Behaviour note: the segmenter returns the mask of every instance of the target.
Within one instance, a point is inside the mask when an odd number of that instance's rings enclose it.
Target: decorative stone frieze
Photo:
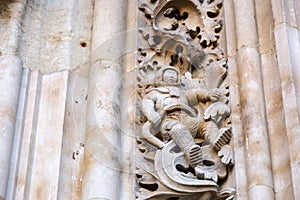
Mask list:
[[[140,22],[138,49],[139,53],[138,58],[137,77],[139,101],[138,106],[138,123],[141,128],[137,144],[139,152],[137,160],[137,181],[139,188],[137,199],[166,199],[170,198],[187,199],[230,199],[234,198],[235,191],[234,187],[222,187],[222,183],[227,177],[234,162],[233,150],[229,144],[232,135],[230,119],[230,108],[228,104],[229,91],[226,78],[227,70],[226,58],[219,40],[223,36],[222,1],[175,1],[153,1],[149,3],[141,1],[139,6],[140,14],[139,18]]]

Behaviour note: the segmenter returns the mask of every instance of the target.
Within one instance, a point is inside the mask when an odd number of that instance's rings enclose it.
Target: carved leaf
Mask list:
[[[219,190],[218,197],[217,199],[220,200],[234,200],[236,196],[236,189],[235,189],[232,187],[227,187],[225,188],[220,191]]]
[[[226,164],[224,165],[230,165],[228,164],[233,165],[234,163],[234,154],[232,148],[228,145],[224,145],[218,153],[218,155],[221,159],[222,163]]]
[[[205,111],[204,115],[204,119],[208,120],[211,119],[215,121],[217,125],[218,124],[230,115],[230,110],[229,106],[221,102],[217,102],[210,105]]]
[[[222,82],[225,77],[227,72],[225,68],[223,67],[226,63],[225,59],[220,61],[216,61],[212,63],[207,67],[206,72],[206,83],[209,89],[211,89],[218,88]]]
[[[157,180],[152,175],[148,173],[143,170],[139,169],[141,170],[137,170],[136,174],[137,174],[139,178],[138,177],[138,182],[142,184],[156,184]]]
[[[153,10],[152,10],[150,5],[145,3],[144,3],[140,5],[139,8],[140,11],[144,12],[144,13],[147,19],[148,17],[149,19],[153,17],[152,16]]]
[[[210,170],[206,167],[198,166],[200,167],[196,167],[195,170],[198,179],[210,180],[214,180],[212,181],[216,182],[218,181],[218,177],[217,170],[211,170],[210,168]]]
[[[143,155],[144,158],[150,161],[154,161],[154,160],[156,149],[155,147],[147,142],[146,143],[144,139],[137,139],[139,145],[138,146],[138,147],[140,151]]]

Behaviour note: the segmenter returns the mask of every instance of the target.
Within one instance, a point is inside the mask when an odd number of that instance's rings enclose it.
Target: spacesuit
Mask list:
[[[165,66],[157,73],[156,82],[156,87],[147,90],[142,102],[142,112],[151,123],[153,127],[160,131],[165,142],[171,139],[181,148],[191,167],[195,167],[202,164],[202,154],[200,146],[195,143],[194,138],[199,137],[204,138],[204,131],[200,128],[204,120],[201,114],[200,114],[192,107],[200,102],[205,102],[211,100],[215,100],[219,98],[220,92],[216,89],[212,91],[202,88],[187,90],[183,90],[181,87],[181,81],[179,75],[179,73],[176,68],[169,66]]]

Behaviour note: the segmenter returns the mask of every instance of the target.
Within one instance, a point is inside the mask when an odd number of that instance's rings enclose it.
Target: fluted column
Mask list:
[[[236,25],[235,21],[234,4],[233,0],[224,0],[224,6],[226,34],[226,42],[228,61],[228,78],[230,93],[231,115],[232,127],[233,137],[233,141],[235,156],[234,174],[236,184],[237,194],[237,199],[247,199],[247,185],[246,172],[245,149],[245,139],[242,128],[241,119],[240,103],[239,90],[238,69],[237,65],[236,56],[237,52],[236,51],[237,48],[235,27]]]
[[[125,9],[126,1],[116,0],[107,1],[103,0],[95,0],[92,40],[91,65],[89,80],[89,87],[87,111],[86,137],[85,142],[84,176],[83,181],[82,199],[119,199],[119,191],[120,167],[119,163],[120,133],[120,122],[121,113],[120,103],[121,105],[120,92],[121,88],[119,83],[123,72],[121,61],[117,59],[121,56],[124,45],[124,35],[122,35],[126,25]]]
[[[19,93],[21,81],[22,67],[22,61],[16,54],[19,43],[19,39],[21,31],[21,24],[25,8],[26,0],[21,0],[14,2],[7,2],[9,11],[10,13],[9,19],[0,19],[0,26],[7,28],[1,37],[5,38],[0,38],[1,46],[3,45],[4,49],[0,49],[0,119],[0,150],[1,154],[0,159],[0,199],[4,198],[6,197],[6,193],[8,181],[10,164],[15,126],[17,112]],[[7,24],[4,22],[8,20]],[[5,4],[6,2],[0,2]]]
[[[125,34],[126,39],[126,43],[123,55],[123,75],[121,83],[123,88],[121,94],[122,98],[121,109],[122,109],[121,122],[122,131],[121,136],[121,152],[120,154],[121,158],[120,167],[121,165],[120,182],[120,196],[119,200],[135,199],[136,193],[135,188],[136,190],[135,183],[136,179],[135,170],[136,172],[135,160],[136,128],[135,115],[136,117],[136,93],[135,93],[137,85],[136,82],[136,65],[137,37],[138,32],[137,29],[137,20],[136,15],[138,8],[138,1],[128,1],[127,6],[127,24],[126,29],[128,30]]]
[[[276,57],[276,51],[274,35],[274,22],[271,4],[271,0],[266,0],[264,1],[255,1],[258,34],[259,38],[259,49],[261,57],[261,62],[263,78],[264,91],[266,106],[266,113],[268,125],[270,148],[272,163],[273,178],[274,184],[275,199],[293,199],[293,191],[291,171],[289,153],[287,134],[285,123],[285,119],[283,107],[282,94],[279,70],[278,69],[278,63]]]
[[[265,105],[264,92],[263,88],[260,55],[258,49],[258,37],[255,18],[255,13],[254,2],[251,0],[247,0],[243,1],[234,1],[235,11],[236,28],[237,42],[237,63],[240,87],[240,96],[242,116],[242,121],[243,133],[245,134],[246,144],[247,179],[248,181],[248,195],[249,199],[274,199],[273,184],[269,146],[267,126],[265,114]]]
[[[300,183],[300,168],[299,164],[300,156],[299,152],[300,142],[300,84],[300,41],[299,32],[300,28],[299,9],[299,2],[294,0],[289,0],[285,1],[281,0],[272,0],[273,19],[275,23],[274,31],[276,48],[282,92],[283,106],[285,121],[286,132],[288,140],[288,144],[291,173],[292,177],[292,183],[293,191],[294,199],[300,199],[300,191],[299,187]]]
[[[19,92],[21,77],[22,68],[22,64],[21,60],[17,57],[13,55],[3,56],[0,59],[0,106],[0,131],[0,151],[2,155],[0,158],[0,197],[4,198],[6,195],[6,191],[8,180],[9,171],[11,154],[15,125],[17,111]]]

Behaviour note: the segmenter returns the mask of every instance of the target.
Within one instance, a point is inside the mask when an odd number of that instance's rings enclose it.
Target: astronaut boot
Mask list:
[[[195,167],[202,164],[202,151],[200,146],[195,143],[194,139],[191,134],[187,127],[179,122],[175,122],[173,126],[169,133],[171,136],[173,140],[180,148],[184,153],[187,160],[190,166],[194,168]]]
[[[220,150],[222,147],[223,146],[229,142],[231,138],[232,134],[231,129],[231,127],[223,127],[225,128],[218,129],[212,132],[207,132],[205,135],[205,141],[209,143],[210,144],[212,144],[213,148],[216,152]]]
[[[203,164],[202,153],[201,147],[199,145],[193,144],[189,146],[184,149],[184,152],[188,160],[190,166],[194,168]]]

